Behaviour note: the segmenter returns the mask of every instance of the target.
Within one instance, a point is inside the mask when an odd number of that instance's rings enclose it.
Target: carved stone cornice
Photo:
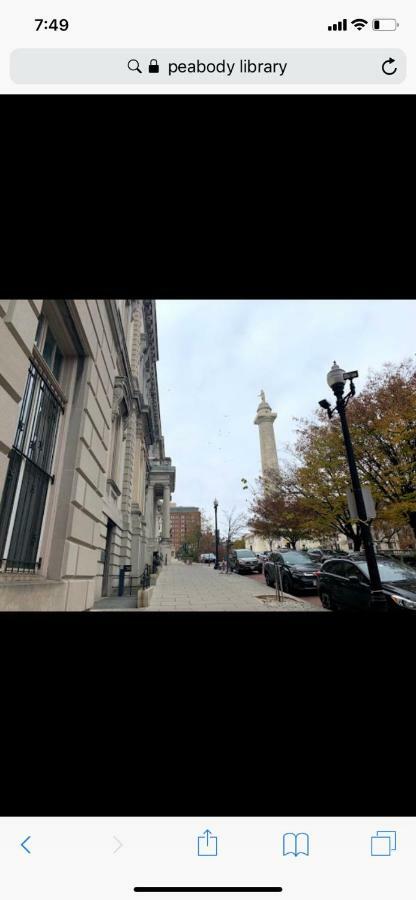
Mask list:
[[[145,299],[143,302],[143,313],[148,349],[147,358],[145,368],[148,384],[148,395],[151,401],[148,405],[152,426],[153,437],[152,444],[161,438],[161,426],[158,385],[156,364],[159,356],[155,300]]]

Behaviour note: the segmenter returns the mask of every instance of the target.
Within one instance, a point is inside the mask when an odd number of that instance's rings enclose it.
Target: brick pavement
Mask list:
[[[309,593],[301,596],[308,601],[311,605],[319,610],[323,611],[322,604],[319,595],[310,595]],[[266,584],[265,580],[264,575],[259,573],[259,574],[248,576],[250,579],[258,581],[265,586]]]
[[[257,593],[274,599],[275,591],[263,583],[258,583],[254,578],[232,574],[224,574],[207,565],[195,563],[190,566],[178,561],[174,561],[168,566],[162,567],[149,606],[142,611],[176,611],[268,611],[271,607],[256,598]],[[280,611],[293,610],[303,611],[308,610],[315,611],[313,606],[303,599],[289,598],[278,606]]]

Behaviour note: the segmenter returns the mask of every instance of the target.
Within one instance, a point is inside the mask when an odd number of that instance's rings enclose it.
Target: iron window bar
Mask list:
[[[13,446],[9,454],[9,465],[0,508],[0,555],[2,571],[35,571],[38,566],[36,561],[49,485],[53,480],[52,469],[60,417],[64,410],[63,395],[59,398],[49,379],[45,379],[45,369],[32,358],[30,365]]]
[[[63,412],[68,401],[59,383],[39,351],[35,345],[33,351],[30,357],[30,361],[34,367],[35,367],[50,391],[58,402]]]

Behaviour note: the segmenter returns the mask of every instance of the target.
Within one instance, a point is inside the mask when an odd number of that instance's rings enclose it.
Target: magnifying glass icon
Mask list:
[[[140,68],[139,61],[136,59],[130,59],[128,62],[128,69],[132,71],[136,71],[142,74],[142,72]]]

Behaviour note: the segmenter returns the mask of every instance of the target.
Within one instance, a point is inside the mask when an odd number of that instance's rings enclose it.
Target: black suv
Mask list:
[[[249,550],[240,549],[231,551],[229,558],[230,569],[239,574],[256,572],[262,572],[262,563],[253,552]]]
[[[280,567],[281,572],[282,590],[286,593],[292,594],[296,591],[304,591],[313,590],[316,592],[318,569],[318,563],[312,560],[307,551],[297,551],[288,549],[272,553],[270,559],[264,563],[264,572],[266,583],[270,586],[275,586],[276,572],[276,568],[275,564]]]
[[[322,604],[327,610],[362,610],[371,609],[371,595],[367,564],[364,555],[355,554],[347,559],[336,558],[328,560],[322,563],[318,580],[318,589]],[[404,609],[416,611],[416,571],[405,564],[387,557],[376,556],[383,592],[385,596],[387,608],[391,610]]]

